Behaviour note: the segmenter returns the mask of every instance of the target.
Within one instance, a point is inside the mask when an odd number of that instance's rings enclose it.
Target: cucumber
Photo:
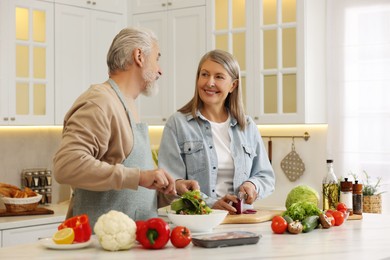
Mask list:
[[[308,216],[310,217],[306,217],[302,222],[303,228],[303,232],[305,233],[309,232],[313,230],[318,226],[319,216]]]
[[[293,220],[290,216],[286,215],[283,216],[283,217],[286,221],[288,224],[292,222],[293,222]]]

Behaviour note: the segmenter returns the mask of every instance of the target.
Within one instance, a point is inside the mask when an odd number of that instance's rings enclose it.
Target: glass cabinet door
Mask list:
[[[11,77],[9,89],[9,116],[10,124],[54,124],[53,75],[53,4],[37,1],[13,1],[13,5],[9,6],[12,11],[10,24],[12,25],[10,32],[11,37],[10,54],[14,65],[9,68]]]
[[[213,0],[207,2],[210,24],[208,33],[211,38],[208,49],[219,48],[230,52],[239,60],[243,81],[243,93],[246,113],[252,117],[257,124],[302,123],[309,123],[326,122],[325,107],[325,64],[326,0]]]
[[[260,50],[260,60],[263,61],[259,64],[258,77],[258,86],[262,91],[260,100],[263,105],[260,109],[261,114],[286,114],[297,113],[297,34],[296,11],[296,0],[262,0],[260,8],[260,26],[258,29],[260,40],[260,45],[254,47]]]
[[[214,10],[213,21],[212,41],[213,43],[212,49],[220,49],[232,53],[239,63],[241,71],[241,82],[244,105],[246,98],[247,60],[247,30],[248,30],[247,23],[247,15],[246,0],[214,0],[212,10]]]
[[[297,35],[296,0],[213,0],[211,7],[213,12],[211,49],[223,49],[233,54],[237,59],[241,68],[243,100],[249,114],[257,120],[261,117],[288,114],[294,114],[298,112],[297,69]]]

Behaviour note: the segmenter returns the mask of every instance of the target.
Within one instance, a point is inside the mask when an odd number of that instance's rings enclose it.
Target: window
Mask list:
[[[329,0],[327,4],[328,17],[327,50],[328,64],[327,68],[328,102],[328,131],[329,135],[328,146],[329,157],[334,158],[336,171],[339,176],[346,176],[351,172],[361,176],[364,169],[375,181],[377,177],[382,177],[382,190],[387,190],[387,193],[382,194],[382,213],[390,213],[390,82],[390,2],[385,0]]]

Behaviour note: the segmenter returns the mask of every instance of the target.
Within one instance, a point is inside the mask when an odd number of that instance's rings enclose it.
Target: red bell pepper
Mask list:
[[[160,218],[151,218],[145,221],[136,221],[137,229],[136,234],[136,238],[139,243],[145,248],[150,249],[161,249],[166,245],[169,240],[170,236],[170,230],[169,226],[167,222]]]
[[[92,230],[90,225],[88,215],[84,214],[82,215],[75,216],[66,220],[61,224],[59,225],[58,230],[60,230],[64,228],[72,228],[74,231],[75,237],[74,242],[79,243],[85,242],[89,240],[92,234]]]

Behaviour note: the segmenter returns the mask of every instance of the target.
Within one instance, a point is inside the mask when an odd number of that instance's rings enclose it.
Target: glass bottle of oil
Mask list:
[[[322,185],[323,204],[323,208],[324,210],[331,209],[336,209],[337,205],[339,201],[339,190],[338,181],[334,172],[333,165],[333,160],[329,160],[325,161],[327,162],[327,174],[323,180]]]

